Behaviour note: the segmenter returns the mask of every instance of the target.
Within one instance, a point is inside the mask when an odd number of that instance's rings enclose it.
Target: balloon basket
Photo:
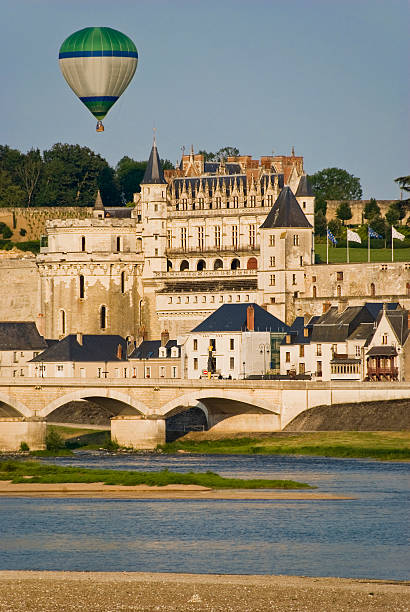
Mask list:
[[[97,133],[100,132],[104,132],[104,127],[102,123],[102,122],[99,121],[97,124],[96,129]]]

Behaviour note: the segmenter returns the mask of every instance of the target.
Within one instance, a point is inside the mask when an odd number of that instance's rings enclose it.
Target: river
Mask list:
[[[410,463],[294,456],[240,455],[105,455],[98,453],[81,453],[73,457],[55,458],[57,464],[116,469],[195,471],[213,471],[225,476],[261,478],[289,478],[317,486],[322,491],[354,496],[353,500],[329,501],[278,501],[164,500],[0,498],[0,569],[95,571],[134,571],[241,574],[277,574],[385,579],[407,579],[410,562],[408,543],[408,525],[410,498]]]

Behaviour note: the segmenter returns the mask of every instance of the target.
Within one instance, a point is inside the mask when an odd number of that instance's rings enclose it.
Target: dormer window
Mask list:
[[[167,355],[167,351],[166,347],[160,347],[159,350],[159,357],[161,358],[165,358]]]
[[[178,347],[175,346],[171,348],[171,357],[178,357],[179,355],[179,351]]]

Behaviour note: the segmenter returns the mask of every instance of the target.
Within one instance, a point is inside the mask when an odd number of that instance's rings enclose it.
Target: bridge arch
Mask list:
[[[238,414],[246,412],[273,414],[280,415],[280,406],[274,405],[266,400],[255,398],[246,397],[243,391],[230,391],[214,389],[204,389],[185,394],[168,402],[159,409],[158,413],[166,418],[172,415],[195,406],[199,403],[205,407],[209,417],[211,412],[217,409],[217,405],[224,404],[224,409],[228,410],[231,414]]]
[[[27,408],[23,403],[16,399],[12,399],[6,394],[0,391],[0,417],[18,417],[22,416],[27,417],[33,417],[33,411]]]
[[[48,404],[39,412],[39,416],[46,418],[51,413],[69,402],[79,400],[90,400],[96,403],[112,408],[116,415],[122,414],[134,415],[138,414],[146,416],[150,412],[147,406],[143,403],[126,393],[119,392],[114,389],[94,389],[90,388],[71,392],[53,400]]]

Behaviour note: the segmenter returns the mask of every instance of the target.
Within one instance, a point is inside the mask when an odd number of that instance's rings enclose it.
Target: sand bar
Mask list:
[[[109,572],[80,572],[0,571],[0,610],[19,612],[72,611],[76,610],[101,612],[120,611],[157,612],[291,612],[299,611],[318,612],[385,612],[389,610],[404,612],[410,610],[410,584],[405,582],[281,576],[222,575]]]
[[[167,485],[162,487],[143,485],[132,486],[116,485],[106,485],[102,483],[65,483],[47,484],[26,482],[26,483],[13,484],[9,481],[0,481],[0,497],[81,497],[138,499],[208,499],[233,500],[237,499],[246,500],[341,500],[354,499],[350,497],[318,492],[314,490],[254,489],[212,489],[196,485]]]

